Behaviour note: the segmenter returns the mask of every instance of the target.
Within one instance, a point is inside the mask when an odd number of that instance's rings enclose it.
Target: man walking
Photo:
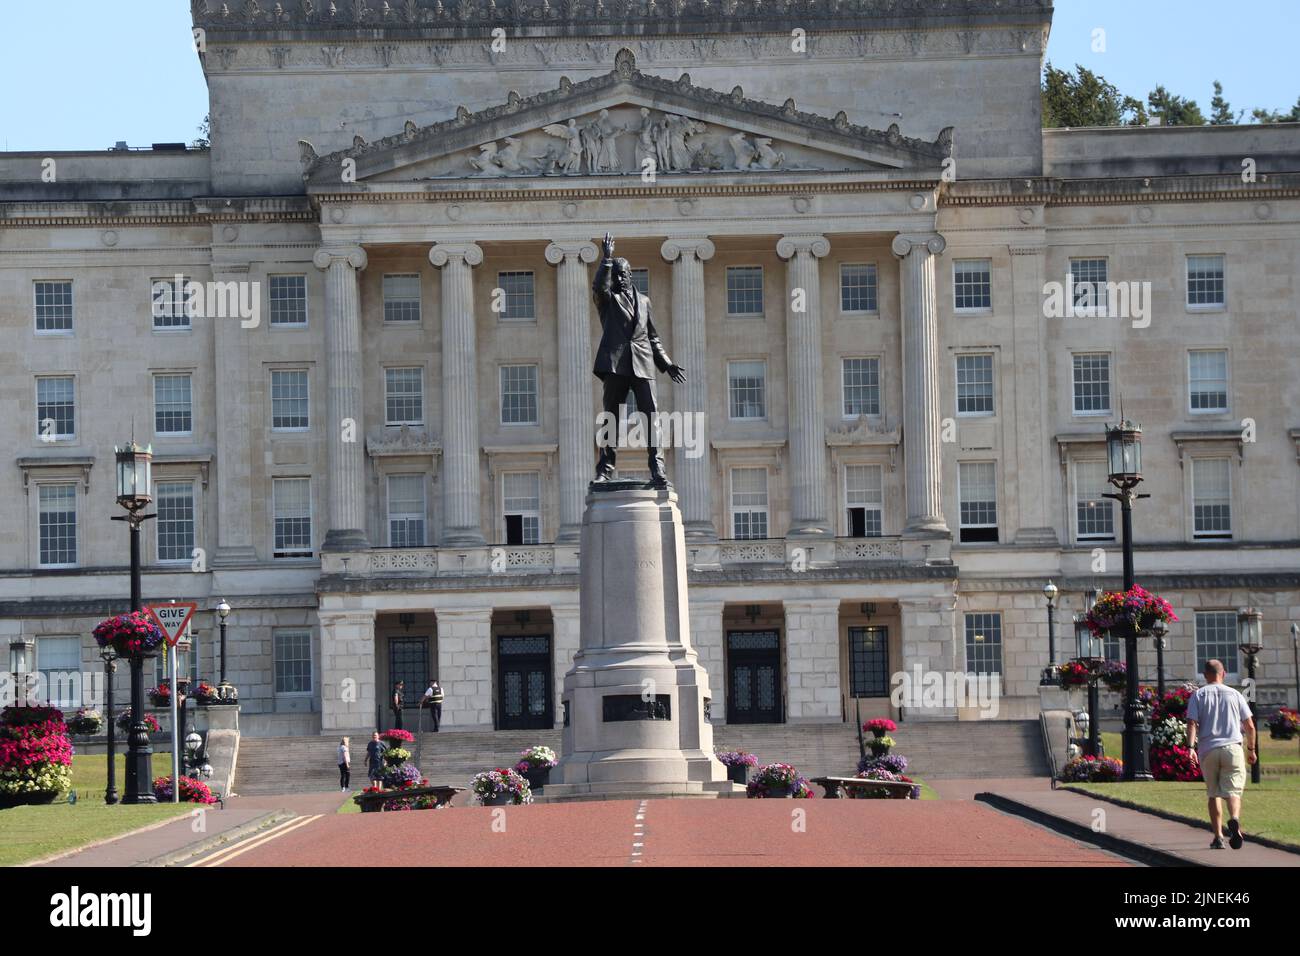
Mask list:
[[[378,730],[372,734],[372,738],[367,744],[366,752],[367,768],[367,776],[373,786],[380,789],[383,787],[384,753],[388,748],[381,739]]]
[[[1214,833],[1211,849],[1222,849],[1224,828],[1220,798],[1228,804],[1227,832],[1229,845],[1235,850],[1242,848],[1243,838],[1240,821],[1241,801],[1246,779],[1246,767],[1256,762],[1256,730],[1245,696],[1224,683],[1224,666],[1219,660],[1207,660],[1203,671],[1206,683],[1189,697],[1186,715],[1187,721],[1188,747],[1196,754],[1207,789],[1209,817]],[[1245,737],[1245,750],[1243,754],[1243,732]]]

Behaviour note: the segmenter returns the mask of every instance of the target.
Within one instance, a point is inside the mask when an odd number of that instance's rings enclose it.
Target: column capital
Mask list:
[[[777,243],[776,250],[778,255],[783,259],[790,259],[801,253],[810,254],[817,258],[825,257],[830,251],[830,241],[824,236],[819,234],[794,234],[783,236]]]
[[[553,241],[546,247],[544,255],[547,261],[553,265],[558,265],[567,258],[576,257],[582,262],[589,264],[595,262],[600,252],[592,241],[582,239],[558,239]]]
[[[667,261],[672,262],[688,254],[693,254],[699,261],[707,261],[715,254],[715,245],[709,238],[702,236],[690,236],[688,237],[671,237],[664,242],[661,247],[661,255]]]
[[[342,260],[354,269],[360,271],[365,269],[368,264],[368,256],[364,248],[360,246],[342,246],[340,247],[323,247],[316,252],[313,257],[313,264],[319,269],[324,270],[329,268],[334,262]]]
[[[912,250],[922,247],[933,255],[940,255],[946,248],[946,241],[943,236],[936,233],[906,234],[901,233],[895,236],[891,244],[891,251],[898,257],[906,257]]]
[[[430,249],[429,260],[434,266],[441,267],[445,266],[450,259],[455,258],[463,259],[470,266],[480,265],[484,258],[482,250],[477,244],[467,241],[453,241],[451,242],[438,242]]]

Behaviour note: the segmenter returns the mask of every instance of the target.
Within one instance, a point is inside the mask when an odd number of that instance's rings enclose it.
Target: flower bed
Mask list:
[[[857,773],[857,777],[861,779],[895,783],[905,783],[914,784],[910,791],[894,787],[868,788],[856,787],[846,788],[846,795],[852,799],[911,799],[916,800],[920,798],[921,789],[919,785],[915,785],[913,780],[900,772],[896,772],[880,767],[873,767]]]
[[[881,770],[900,775],[906,771],[909,761],[906,757],[900,754],[889,754],[880,756],[868,756],[861,759],[858,766],[858,776],[861,777],[866,771]]]
[[[1149,755],[1149,766],[1155,780],[1164,781],[1192,782],[1203,780],[1199,765],[1194,754],[1184,745],[1160,746],[1152,746]]]
[[[61,793],[71,789],[71,768],[73,751],[62,712],[55,708],[44,706],[27,707],[9,706],[0,711],[0,805],[52,802]]]
[[[747,785],[747,798],[813,798],[815,795],[808,780],[789,764],[773,763],[759,768]]]
[[[1116,782],[1122,778],[1123,765],[1121,760],[1111,757],[1096,758],[1089,755],[1085,755],[1069,760],[1061,771],[1060,780],[1068,782]]]
[[[476,774],[471,780],[471,789],[480,805],[499,805],[503,804],[518,805],[533,803],[531,789],[526,779],[514,769],[497,768]]]
[[[112,647],[119,657],[129,657],[135,655],[150,655],[165,641],[165,634],[145,611],[135,611],[106,619],[94,628],[93,635],[99,648]]]
[[[183,775],[180,778],[180,802],[186,803],[213,804],[219,801],[205,782]],[[168,775],[155,778],[153,782],[153,790],[155,797],[159,802],[166,803],[173,802],[173,778]]]

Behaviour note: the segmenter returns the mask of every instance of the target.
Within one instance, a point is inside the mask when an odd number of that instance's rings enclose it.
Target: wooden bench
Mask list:
[[[433,786],[387,789],[377,792],[362,792],[355,795],[353,799],[360,806],[361,812],[381,812],[385,805],[393,801],[429,797],[434,798],[434,808],[445,806],[458,794],[467,788],[461,787],[435,785]]]
[[[907,798],[911,798],[911,792],[917,784],[898,781],[884,781],[867,779],[856,777],[825,776],[812,778],[811,782],[823,787],[827,799],[837,798],[841,799],[849,798],[849,792],[871,789],[884,789],[896,792],[906,792]]]

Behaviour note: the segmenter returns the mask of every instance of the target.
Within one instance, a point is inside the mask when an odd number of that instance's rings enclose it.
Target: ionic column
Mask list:
[[[946,247],[945,239],[936,234],[915,236],[897,235],[892,242],[892,250],[900,259],[903,359],[903,433],[907,518],[904,534],[924,536],[949,533],[942,510],[938,368],[937,304],[935,259]]]
[[[257,560],[252,532],[251,459],[249,439],[252,369],[252,339],[259,331],[244,327],[239,316],[211,318],[216,394],[216,490],[218,505],[217,546],[212,563],[216,566],[247,564]],[[214,282],[249,282],[249,265],[213,262],[212,267]]]
[[[326,272],[327,403],[329,522],[323,550],[362,550],[369,547],[366,531],[364,452],[361,436],[362,410],[362,369],[358,273],[367,266],[367,254],[360,246],[319,249],[312,260],[316,267]]]
[[[823,385],[819,259],[829,253],[828,239],[819,235],[793,235],[781,238],[777,244],[778,255],[787,261],[786,329],[788,390],[788,429],[791,467],[791,519],[790,536],[829,536],[833,533],[828,520]]]
[[[684,386],[675,386],[685,398],[675,406],[682,415],[691,417],[693,447],[678,446],[676,453],[675,477],[682,509],[685,536],[689,539],[711,541],[717,539],[710,498],[710,450],[707,423],[708,401],[708,374],[703,263],[714,255],[715,245],[705,237],[669,238],[661,247],[661,255],[673,264],[672,334],[674,359],[687,370],[687,380]]]
[[[430,262],[441,270],[442,382],[442,475],[444,514],[442,542],[448,546],[484,545],[480,516],[480,497],[478,411],[476,364],[477,358],[472,267],[483,262],[482,248],[471,242],[437,243],[429,253]]]
[[[559,543],[579,540],[587,486],[594,475],[594,439],[595,420],[592,383],[592,332],[590,308],[592,298],[586,265],[596,261],[598,252],[594,244],[583,239],[552,242],[545,250],[546,261],[558,266],[557,287],[557,306],[559,357],[559,408],[560,526],[556,539]]]

